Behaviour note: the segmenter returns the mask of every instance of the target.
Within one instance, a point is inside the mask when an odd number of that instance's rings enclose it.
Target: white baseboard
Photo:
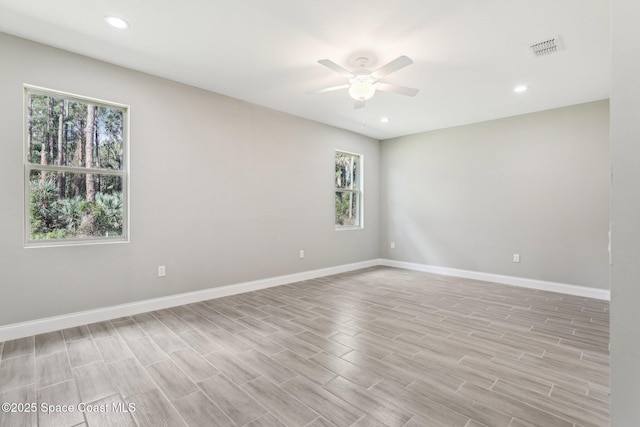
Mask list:
[[[367,261],[314,270],[218,287],[102,308],[7,325],[0,327],[0,342],[82,325],[188,304],[297,282],[381,265],[437,274],[471,279],[561,293],[610,301],[610,291],[606,290],[538,280],[456,269],[383,259],[375,259]]]
[[[277,286],[336,274],[380,265],[380,259],[367,261],[314,270],[218,287],[202,290],[101,308],[7,325],[0,327],[0,342],[97,322],[183,305]]]
[[[556,292],[578,296],[610,301],[610,291],[608,290],[539,280],[495,274],[442,267],[384,259],[380,259],[380,265],[437,274],[471,279],[534,289]]]

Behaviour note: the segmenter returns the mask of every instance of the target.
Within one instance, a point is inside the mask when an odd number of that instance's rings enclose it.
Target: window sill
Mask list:
[[[365,227],[361,226],[335,226],[335,231],[342,231],[357,230],[361,230]]]
[[[130,243],[129,239],[125,237],[120,237],[116,238],[92,239],[62,239],[40,240],[32,240],[24,243],[24,249],[35,248],[67,247],[72,246],[100,245],[107,244],[113,244]]]

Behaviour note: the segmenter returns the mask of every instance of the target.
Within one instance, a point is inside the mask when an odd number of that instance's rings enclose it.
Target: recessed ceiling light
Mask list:
[[[129,26],[128,22],[121,18],[113,16],[108,16],[106,17],[105,18],[105,22],[111,26],[118,29],[125,29],[129,27]]]
[[[387,117],[382,117],[380,120],[380,122],[385,123],[387,123],[391,120]]]
[[[525,85],[519,85],[514,88],[514,92],[519,93],[520,93],[524,92],[528,90],[528,87]]]

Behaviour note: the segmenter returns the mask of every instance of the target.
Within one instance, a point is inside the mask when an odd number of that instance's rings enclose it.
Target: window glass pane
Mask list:
[[[337,152],[336,154],[335,169],[335,184],[337,189],[357,189],[358,184],[359,164],[359,156],[355,155],[350,155],[345,153]]]
[[[29,210],[30,240],[109,237],[122,236],[124,214],[122,177],[110,175],[44,171],[32,170],[30,174],[29,189]]]
[[[359,197],[358,193],[352,192],[335,191],[335,224],[342,226],[359,226]]]
[[[123,170],[124,112],[120,109],[103,107],[83,102],[32,93],[27,94],[27,161],[32,164],[98,168],[114,170]]]

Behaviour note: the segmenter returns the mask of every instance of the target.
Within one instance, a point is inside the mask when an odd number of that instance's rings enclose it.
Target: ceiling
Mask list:
[[[0,31],[67,50],[376,138],[383,139],[609,98],[610,81],[608,0],[234,0],[0,0]],[[349,69],[356,68],[355,57],[369,56],[369,68],[376,69],[399,56],[408,55],[415,63],[387,77],[387,82],[420,89],[420,94],[413,98],[378,91],[363,109],[354,109],[346,90],[310,95],[306,91],[345,83],[345,78],[316,62],[326,57]],[[536,57],[530,53],[528,45],[559,35],[565,49],[553,55]],[[106,15],[122,16],[131,26],[125,30],[116,30],[103,22]],[[513,88],[522,83],[530,90],[516,94]]]

